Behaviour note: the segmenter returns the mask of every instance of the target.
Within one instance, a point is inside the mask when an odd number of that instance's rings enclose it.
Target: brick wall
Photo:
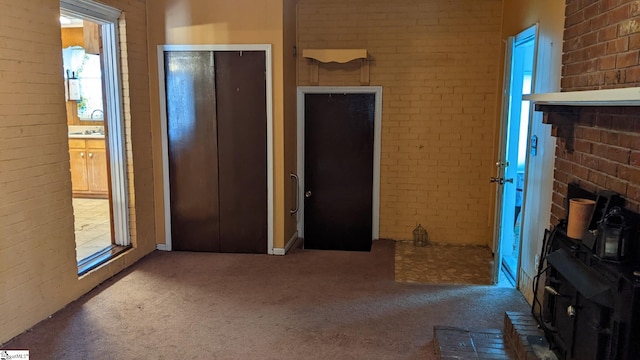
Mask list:
[[[599,108],[583,107],[576,109],[576,119],[573,125],[573,134],[569,134],[569,140],[562,138],[557,142],[552,213],[552,223],[556,224],[558,220],[566,216],[565,201],[568,183],[574,182],[589,191],[610,190],[621,194],[627,201],[627,208],[640,213],[640,114],[637,108],[631,107]]]
[[[366,48],[372,61],[370,65],[371,85],[383,86],[380,234],[382,238],[409,239],[416,224],[420,223],[427,228],[433,241],[443,243],[490,244],[492,235],[490,198],[495,195],[488,181],[495,169],[493,159],[494,125],[497,117],[495,106],[500,47],[501,1],[445,0],[428,1],[412,0],[389,1],[373,0],[338,1],[334,0],[300,0],[298,4],[298,49],[317,48]],[[319,66],[319,86],[359,85],[360,71],[358,62],[344,65],[329,64]],[[309,85],[309,61],[299,56],[298,85]]]
[[[0,287],[2,294],[0,301],[0,340],[6,340],[6,334],[22,330],[35,319],[26,320],[24,314],[32,313],[41,318],[56,309],[44,301],[45,296],[55,302],[68,301],[69,297],[63,292],[65,284],[77,278],[73,236],[73,217],[72,213],[65,105],[62,81],[61,37],[55,14],[60,6],[58,1],[44,1],[35,6],[29,2],[2,1],[0,17],[0,199]]]
[[[562,87],[563,91],[598,89],[635,86],[640,85],[640,72],[638,51],[640,47],[640,1],[630,0],[566,0]]]
[[[0,0],[0,82],[0,208],[0,344],[37,323],[123,269],[155,248],[153,209],[149,107],[148,69],[146,39],[146,9],[144,0],[109,0],[104,2],[124,10],[126,21],[120,29],[127,33],[121,45],[129,55],[122,63],[126,87],[125,98],[127,153],[131,198],[132,240],[136,248],[119,257],[110,263],[80,278],[77,274],[65,103],[62,71],[61,34],[58,19],[60,2],[56,0],[24,1]]]
[[[555,224],[560,219],[566,217],[565,200],[568,182],[576,182],[589,191],[610,190],[621,194],[627,201],[627,208],[640,213],[640,113],[638,107],[576,107],[571,110],[573,121],[556,123],[560,137],[557,143],[551,222]],[[640,85],[640,1],[618,0],[566,0],[562,90],[567,91],[632,87]]]

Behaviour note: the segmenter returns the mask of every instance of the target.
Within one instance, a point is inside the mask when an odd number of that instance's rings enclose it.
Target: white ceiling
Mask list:
[[[83,20],[62,15],[60,17],[61,28],[72,28],[83,27]]]

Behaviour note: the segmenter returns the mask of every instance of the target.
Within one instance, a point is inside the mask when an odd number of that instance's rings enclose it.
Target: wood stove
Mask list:
[[[640,261],[637,231],[633,233],[631,255],[625,263],[619,263],[603,260],[597,257],[594,250],[596,245],[589,240],[577,241],[566,236],[566,221],[561,221],[554,230],[548,241],[547,249],[543,249],[547,266],[547,274],[545,283],[541,324],[553,349],[560,359],[592,360],[611,359],[640,359]],[[579,189],[571,188],[567,199],[572,197],[571,191],[597,199],[596,195],[586,193]],[[625,211],[634,223],[638,224],[638,214]],[[598,223],[597,212],[602,210],[595,209],[590,229]]]

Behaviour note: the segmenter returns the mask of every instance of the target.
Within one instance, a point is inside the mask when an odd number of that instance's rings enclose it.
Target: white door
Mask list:
[[[496,184],[496,221],[494,233],[495,241],[496,265],[494,270],[494,282],[497,282],[501,269],[514,286],[517,282],[521,238],[520,233],[526,173],[525,175],[528,143],[528,132],[532,113],[528,101],[523,101],[522,96],[526,94],[530,94],[533,88],[535,51],[536,47],[536,25],[513,37],[508,38],[505,66],[505,89],[503,95],[503,104],[501,126],[500,150],[495,177],[490,180]]]

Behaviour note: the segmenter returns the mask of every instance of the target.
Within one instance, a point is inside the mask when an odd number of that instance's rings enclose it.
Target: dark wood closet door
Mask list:
[[[206,251],[220,252],[219,232],[218,181],[217,140],[215,104],[215,79],[213,52],[165,52],[165,80],[166,88],[168,147],[171,212],[171,227],[172,245],[174,250]]]
[[[263,51],[215,52],[219,166],[220,246],[222,252],[267,253],[267,154],[265,54]]]

